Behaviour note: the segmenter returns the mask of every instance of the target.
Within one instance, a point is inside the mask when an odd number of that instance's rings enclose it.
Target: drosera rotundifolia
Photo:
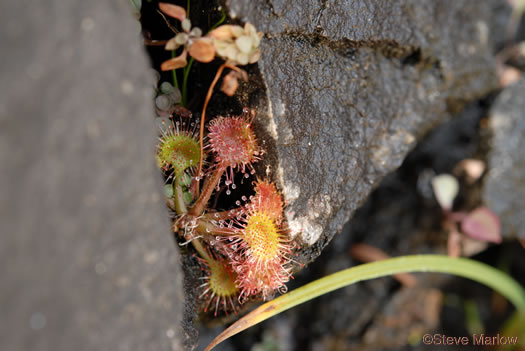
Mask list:
[[[206,120],[207,106],[224,71],[229,70],[222,80],[221,92],[228,96],[234,96],[241,80],[247,81],[249,75],[237,66],[256,63],[261,54],[259,47],[262,36],[253,25],[220,24],[224,17],[206,33],[190,22],[188,10],[173,4],[159,3],[159,12],[176,36],[163,42],[166,50],[172,51],[172,57],[161,64],[161,70],[173,71],[173,83],[163,82],[164,87],[169,84],[169,98],[156,99],[164,104],[157,107],[164,116],[156,152],[157,164],[166,177],[167,203],[174,213],[173,226],[179,245],[193,247],[187,250],[195,256],[201,271],[200,283],[196,288],[202,313],[212,313],[214,317],[237,312],[242,304],[250,300],[269,299],[277,292],[285,292],[293,268],[295,244],[291,238],[284,214],[284,201],[276,185],[270,180],[256,177],[255,164],[263,161],[264,152],[253,128],[253,122],[256,117],[256,111],[245,107],[242,114],[219,116]],[[186,83],[191,65],[196,61],[201,65],[217,59],[225,60],[218,68],[205,97],[199,121],[194,119],[186,104]],[[181,71],[184,78],[180,93],[177,77]],[[177,19],[178,23],[170,25],[168,17]],[[239,183],[254,186],[251,191],[245,186],[239,188]],[[220,206],[215,201],[219,196],[223,199]],[[167,101],[172,101],[174,106],[165,106]],[[180,95],[176,100],[170,95]]]

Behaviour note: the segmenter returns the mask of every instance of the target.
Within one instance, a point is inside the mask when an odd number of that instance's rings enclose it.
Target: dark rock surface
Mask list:
[[[267,90],[267,99],[259,100],[259,116],[267,116],[268,145],[273,145],[277,158],[273,160],[273,170],[289,203],[289,222],[292,229],[302,230],[301,238],[305,245],[303,261],[311,261],[341,228],[381,179],[398,166],[423,133],[460,110],[464,103],[485,95],[496,87],[493,52],[500,43],[501,28],[507,12],[500,1],[421,1],[417,0],[391,1],[305,1],[299,2],[229,0],[230,15],[253,24],[267,35],[261,44],[263,53],[259,65]]]
[[[483,196],[488,206],[500,217],[502,225],[502,235],[507,238],[518,237],[525,240],[525,218],[523,210],[525,206],[525,154],[522,150],[525,150],[525,79],[503,90],[495,102],[490,112],[490,127],[492,135],[491,148],[488,159],[488,166],[490,170],[486,178]]]
[[[151,94],[153,81],[140,43],[138,23],[132,18],[127,1],[57,1],[40,2],[26,1],[3,1],[0,5],[1,84],[0,99],[0,157],[1,171],[0,231],[2,235],[0,258],[1,292],[0,350],[182,350],[179,330],[183,299],[178,256],[170,233],[168,215],[162,200],[162,181],[152,154],[156,136],[152,117]]]

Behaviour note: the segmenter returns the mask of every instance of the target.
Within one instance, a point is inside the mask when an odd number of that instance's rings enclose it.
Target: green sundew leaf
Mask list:
[[[239,320],[225,330],[208,345],[205,351],[209,351],[221,342],[242,331],[286,310],[310,300],[345,286],[359,282],[400,273],[419,272],[435,272],[452,274],[473,280],[486,285],[498,292],[512,302],[519,311],[525,311],[525,291],[521,285],[506,274],[488,265],[466,258],[455,258],[438,255],[409,255],[365,264],[350,268],[330,275],[305,285],[262,305]]]

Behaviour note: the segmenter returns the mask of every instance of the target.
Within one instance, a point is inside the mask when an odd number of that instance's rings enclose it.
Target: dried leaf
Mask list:
[[[460,162],[454,167],[454,173],[457,174],[462,174],[462,173],[466,174],[468,178],[467,178],[470,183],[474,182],[480,178],[486,168],[485,162],[480,160],[472,159],[465,159]]]
[[[223,41],[226,40],[230,40],[233,38],[232,27],[234,26],[230,25],[226,24],[227,25],[222,25],[211,31],[207,36]]]
[[[521,79],[522,73],[519,69],[509,66],[505,65],[501,70],[499,79],[500,83],[500,86],[503,88],[507,86],[511,85],[517,82]]]
[[[223,79],[223,81],[221,87],[221,91],[227,95],[232,97],[235,93],[239,85],[238,80],[238,76],[237,72],[233,71],[230,71]]]
[[[461,223],[461,231],[472,238],[479,240],[497,243],[502,242],[501,231],[501,226],[499,217],[486,207],[478,207],[469,214]]]
[[[182,22],[186,17],[186,10],[182,7],[173,4],[165,3],[159,3],[159,9],[164,13],[169,16],[177,19]]]
[[[185,49],[180,55],[174,58],[168,60],[162,63],[160,67],[162,71],[167,71],[176,69],[184,67],[187,65],[187,52]]]
[[[444,174],[436,176],[432,179],[432,184],[433,190],[437,200],[441,207],[445,210],[451,210],[452,208],[453,202],[459,190],[459,184],[456,178],[449,174]]]
[[[189,48],[189,54],[198,61],[205,63],[210,62],[214,59],[215,55],[215,46],[213,45],[213,41],[209,38],[201,38],[194,40],[193,44]]]

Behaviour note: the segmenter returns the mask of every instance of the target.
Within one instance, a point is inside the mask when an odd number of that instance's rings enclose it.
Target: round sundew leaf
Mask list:
[[[281,241],[278,229],[272,219],[264,213],[254,212],[249,218],[244,229],[244,237],[253,256],[259,261],[273,261],[279,254],[279,248]]]
[[[445,210],[451,210],[452,208],[453,202],[459,190],[459,184],[456,178],[449,174],[440,174],[442,175],[435,176],[432,180],[432,187],[437,200],[441,207]]]
[[[166,135],[163,139],[159,147],[157,155],[163,166],[168,166],[173,168],[175,177],[177,177],[183,174],[185,170],[198,164],[200,160],[200,149],[199,142],[190,136],[186,135]]]
[[[218,161],[225,167],[244,167],[258,160],[257,156],[259,151],[255,135],[249,122],[244,117],[218,117],[210,122],[209,129],[209,136],[211,148],[217,155]]]
[[[235,283],[235,273],[225,264],[218,261],[208,262],[210,269],[210,277],[209,284],[211,289],[217,296],[222,297],[227,297],[237,295],[238,289]]]
[[[461,223],[461,228],[462,232],[472,238],[479,240],[497,243],[502,242],[501,231],[501,226],[499,217],[486,207],[479,207],[472,211]]]

